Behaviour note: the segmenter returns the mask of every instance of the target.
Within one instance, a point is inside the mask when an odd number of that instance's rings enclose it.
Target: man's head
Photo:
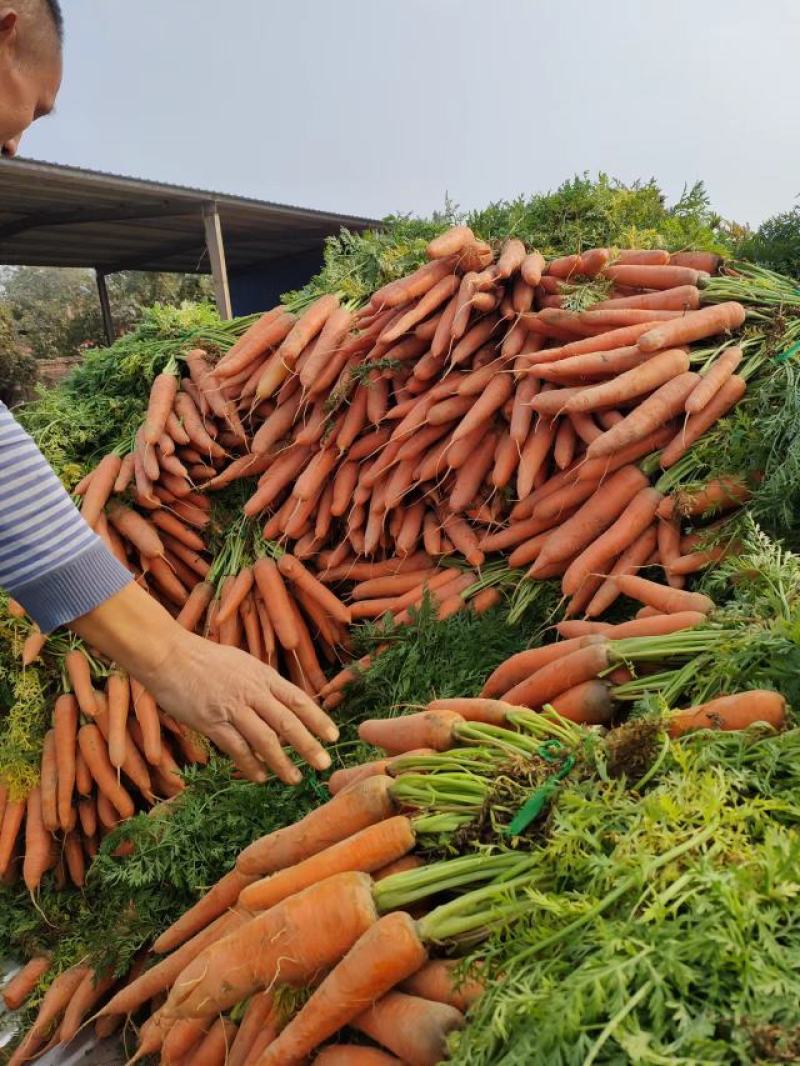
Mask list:
[[[0,0],[0,151],[5,155],[14,156],[23,133],[33,121],[52,111],[60,85],[62,68],[61,46],[63,26],[59,0]]]

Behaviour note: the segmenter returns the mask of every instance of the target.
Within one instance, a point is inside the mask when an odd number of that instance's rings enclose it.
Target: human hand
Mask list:
[[[267,767],[288,784],[297,784],[303,776],[281,747],[285,743],[317,770],[329,767],[331,760],[315,736],[330,744],[339,737],[335,724],[305,693],[248,653],[235,648],[219,645],[182,629],[157,601],[134,582],[70,626],[77,634],[121,666],[149,690],[164,711],[210,738],[250,780],[265,781]]]
[[[171,654],[148,685],[161,708],[180,721],[208,737],[215,745],[230,756],[239,770],[254,782],[266,780],[265,766],[288,784],[297,784],[303,776],[282,748],[283,743],[290,746],[313,768],[324,771],[330,764],[330,757],[315,737],[331,743],[338,738],[338,730],[330,718],[300,689],[254,657],[237,648],[222,646],[181,630],[181,637],[174,643]]]

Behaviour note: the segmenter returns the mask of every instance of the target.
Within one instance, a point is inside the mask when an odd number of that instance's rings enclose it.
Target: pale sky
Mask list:
[[[626,181],[656,177],[672,201],[685,183],[704,178],[716,208],[725,217],[756,224],[769,215],[792,207],[800,190],[800,0],[335,0],[63,0],[66,24],[66,74],[56,114],[36,125],[23,143],[22,155],[304,206],[378,217],[390,212],[427,213],[442,206],[446,194],[464,209],[555,186],[576,172],[603,170]]]

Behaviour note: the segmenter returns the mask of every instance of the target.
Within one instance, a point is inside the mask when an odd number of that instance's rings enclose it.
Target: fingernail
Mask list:
[[[259,771],[255,779],[256,783],[266,783],[268,778],[266,772],[262,771]]]
[[[340,735],[339,729],[335,727],[331,727],[328,731],[327,729],[324,739],[328,742],[334,742],[338,740]]]
[[[331,763],[331,758],[326,752],[322,752],[314,758],[313,763],[314,767],[319,770],[324,770],[330,767]]]

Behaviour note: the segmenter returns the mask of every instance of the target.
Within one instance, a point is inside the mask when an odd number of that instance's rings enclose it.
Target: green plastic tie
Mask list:
[[[557,791],[562,781],[574,767],[576,760],[573,755],[568,755],[560,767],[535,790],[531,794],[516,814],[511,822],[504,830],[507,835],[516,836],[521,834],[541,813],[548,802]],[[541,744],[537,752],[547,762],[555,762],[560,756],[563,746],[555,737]]]
[[[781,364],[787,362],[800,351],[800,341],[775,358],[774,362]]]

